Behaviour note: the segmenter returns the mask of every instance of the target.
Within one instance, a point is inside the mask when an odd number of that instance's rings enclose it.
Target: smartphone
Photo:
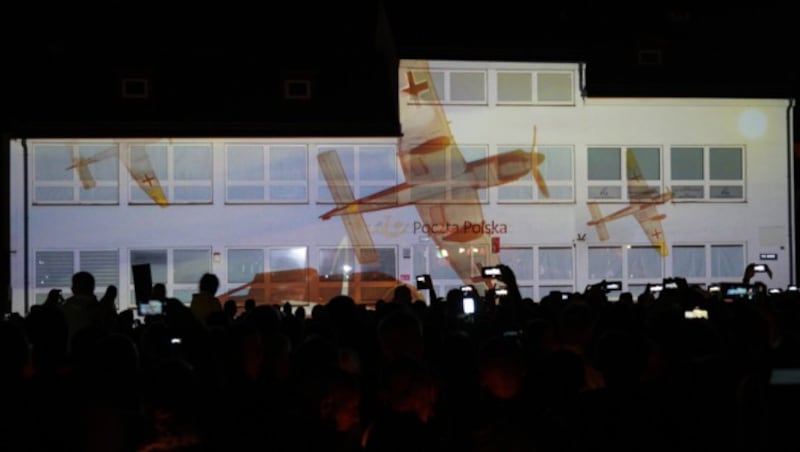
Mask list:
[[[483,267],[482,270],[482,276],[485,278],[496,278],[500,276],[501,272],[500,268],[496,267]]]
[[[163,303],[159,300],[151,300],[146,303],[139,303],[137,306],[139,316],[157,315],[161,315],[163,312]]]
[[[768,291],[769,294],[778,294],[782,293],[782,290],[779,288],[770,288]]]
[[[708,319],[708,311],[702,309],[696,308],[692,310],[688,310],[684,312],[684,318],[689,319]]]
[[[498,296],[507,296],[508,294],[508,290],[506,289],[496,289],[495,291],[495,295]]]
[[[171,344],[177,345],[182,343],[182,339],[179,337],[172,337],[170,343],[171,341]]]
[[[561,300],[564,301],[570,300],[569,299],[570,294],[566,293],[562,293],[561,296]]]
[[[766,270],[766,265],[762,264],[756,264],[758,265],[754,265],[753,270],[756,272],[765,272]]]
[[[713,284],[715,285],[711,285],[708,287],[708,291],[711,293],[716,293],[720,292],[720,288],[721,289],[719,285]]]
[[[424,275],[420,275],[416,276],[416,286],[417,290],[430,289],[429,279],[429,275],[423,274]]]
[[[798,287],[795,285],[790,285],[787,287],[787,291],[798,291]]]
[[[622,288],[622,283],[619,281],[609,281],[605,283],[604,288],[607,291],[612,291],[621,290]]]
[[[660,292],[664,289],[664,285],[662,284],[652,284],[650,287],[650,292],[652,293],[656,293]]]
[[[475,311],[475,299],[471,297],[464,297],[463,300],[463,310],[465,314],[473,314]]]
[[[466,286],[461,286],[461,291],[466,294],[474,292],[473,291],[473,287],[468,285],[464,285]]]

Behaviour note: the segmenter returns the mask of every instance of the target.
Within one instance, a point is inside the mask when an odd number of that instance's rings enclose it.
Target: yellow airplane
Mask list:
[[[401,68],[399,76],[400,119],[402,129],[398,157],[406,181],[397,185],[356,200],[335,151],[326,151],[318,155],[318,162],[337,206],[319,217],[325,221],[335,216],[341,216],[352,244],[363,251],[365,260],[375,256],[367,250],[373,247],[371,237],[361,213],[414,205],[419,213],[424,230],[435,242],[441,255],[465,283],[481,280],[480,267],[497,265],[498,258],[491,248],[491,227],[485,222],[477,190],[509,183],[532,173],[542,195],[549,197],[546,181],[537,167],[544,161],[544,156],[536,151],[536,127],[533,133],[533,145],[530,151],[517,149],[475,161],[467,162],[456,144],[446,115],[441,105],[427,63],[418,63],[411,69]]]
[[[130,175],[137,183],[140,188],[159,206],[164,207],[168,206],[168,201],[158,180],[148,156],[146,152],[142,151],[134,153],[125,161],[125,165]],[[78,156],[73,156],[73,163],[65,169],[70,170],[75,169],[78,173],[83,188],[88,190],[96,187],[96,182],[90,171],[90,165],[111,157],[118,156],[118,149],[115,147],[97,153],[91,156],[82,158]]]
[[[624,208],[605,216],[603,216],[598,204],[594,202],[587,203],[592,220],[586,224],[596,228],[599,240],[604,241],[610,239],[606,224],[608,222],[631,215],[635,217],[652,245],[657,246],[660,256],[667,256],[669,252],[661,222],[667,216],[658,212],[657,205],[666,203],[672,199],[672,191],[667,191],[661,195],[656,187],[648,186],[642,174],[638,164],[631,150],[626,150],[626,167],[628,179],[628,189],[629,205]]]

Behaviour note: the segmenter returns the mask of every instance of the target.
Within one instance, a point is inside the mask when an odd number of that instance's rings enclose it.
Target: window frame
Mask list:
[[[224,156],[225,203],[233,205],[262,204],[309,204],[309,153],[307,144],[285,143],[236,143],[224,143]],[[234,180],[230,178],[229,169],[230,169],[229,150],[236,147],[261,147],[264,172],[262,180]],[[304,160],[304,180],[281,181],[274,181],[271,176],[270,157],[273,148],[298,148],[297,153],[302,147]],[[242,187],[263,187],[264,191],[261,199],[243,200],[232,199],[229,189],[233,186]],[[302,198],[283,200],[271,198],[271,188],[279,186],[303,187],[305,192]]]
[[[742,145],[674,145],[669,147],[669,158],[664,162],[670,166],[665,169],[668,176],[665,183],[673,194],[672,202],[681,203],[703,202],[726,203],[736,203],[747,202],[747,165],[746,147]],[[675,149],[702,149],[703,155],[703,179],[673,179],[672,156]],[[715,149],[738,149],[740,153],[740,162],[742,171],[741,180],[730,179],[722,180],[711,179],[711,151]],[[740,186],[742,191],[742,197],[723,198],[711,196],[711,187],[717,187],[734,186]],[[675,186],[703,186],[703,196],[694,198],[679,197],[675,196]]]

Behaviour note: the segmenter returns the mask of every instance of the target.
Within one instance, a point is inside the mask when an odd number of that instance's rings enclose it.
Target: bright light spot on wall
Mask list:
[[[739,117],[738,124],[740,132],[746,137],[752,139],[761,137],[765,135],[767,127],[767,117],[759,110],[749,109],[742,112]]]

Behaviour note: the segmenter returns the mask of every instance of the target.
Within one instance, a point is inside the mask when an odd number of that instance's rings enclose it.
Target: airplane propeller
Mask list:
[[[533,128],[533,143],[531,153],[531,172],[535,180],[539,190],[544,197],[549,198],[549,191],[544,177],[539,170],[538,167],[544,160],[545,156],[537,152],[536,144],[537,142],[537,129],[535,125]]]

